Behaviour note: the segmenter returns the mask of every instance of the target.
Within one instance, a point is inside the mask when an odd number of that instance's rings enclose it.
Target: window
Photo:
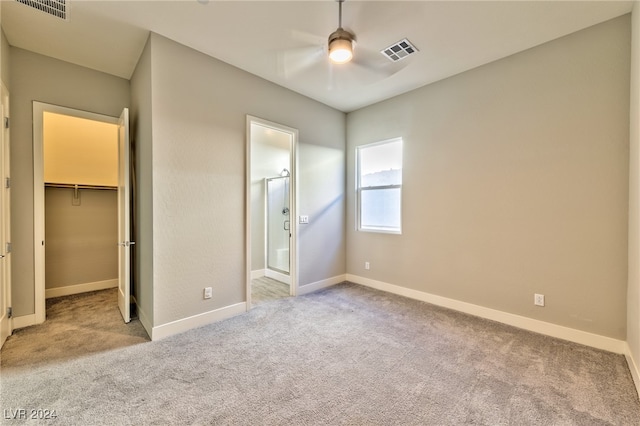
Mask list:
[[[357,209],[358,229],[364,231],[396,233],[401,233],[401,200],[402,178],[402,146],[403,142],[401,138],[361,146],[356,148],[357,166]]]

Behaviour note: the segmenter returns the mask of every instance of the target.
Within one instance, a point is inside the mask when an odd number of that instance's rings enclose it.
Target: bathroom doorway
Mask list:
[[[295,148],[297,137],[297,130],[253,117],[247,117],[247,204],[248,208],[247,221],[247,298],[248,310],[252,305],[296,295],[296,267],[295,174]]]

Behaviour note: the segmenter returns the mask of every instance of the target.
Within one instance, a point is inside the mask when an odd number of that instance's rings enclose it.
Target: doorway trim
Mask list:
[[[46,318],[45,266],[45,207],[43,133],[43,113],[48,112],[113,124],[118,124],[118,118],[105,115],[41,102],[33,101],[33,144],[34,188],[34,271],[35,291],[34,295],[35,309],[35,324],[43,323]]]
[[[296,296],[298,292],[298,271],[297,216],[298,207],[297,202],[298,198],[297,187],[297,171],[298,157],[297,153],[298,139],[298,130],[254,116],[246,115],[246,145],[245,202],[246,206],[245,223],[245,231],[246,235],[245,248],[246,303],[248,312],[252,307],[251,296],[252,254],[251,256],[252,238],[251,219],[252,215],[251,198],[251,166],[252,138],[251,125],[256,124],[291,135],[290,157],[289,161],[290,183],[290,215],[292,219],[290,223],[291,234],[289,255],[290,259],[290,296]]]
[[[0,260],[2,264],[0,280],[0,349],[4,343],[7,337],[11,335],[13,330],[13,322],[8,309],[12,307],[11,257],[12,258],[10,247],[11,241],[11,219],[10,150],[10,130],[8,121],[10,118],[9,93],[4,82],[0,80],[0,116],[2,129],[0,136],[0,166],[1,176],[0,185],[2,185],[0,220],[0,252],[2,256]]]

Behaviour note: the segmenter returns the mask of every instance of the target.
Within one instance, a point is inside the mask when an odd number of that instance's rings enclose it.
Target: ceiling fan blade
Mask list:
[[[362,55],[356,60],[357,54],[363,52],[354,52],[354,59],[348,63],[342,64],[329,64],[329,90],[347,90],[351,88],[365,86],[377,83],[393,75],[406,66],[407,62],[403,64],[393,63],[385,64],[384,61],[388,61],[383,56],[382,63],[376,59],[372,61],[368,59]]]
[[[327,38],[298,30],[293,29],[290,33],[292,38],[298,41],[306,43],[304,44],[312,45],[321,46],[327,43]]]
[[[329,61],[328,64],[328,73],[327,90],[332,91],[336,88],[335,86],[336,80],[335,82],[334,64]]]
[[[352,62],[342,64],[337,64],[329,63],[329,90],[339,91],[350,90],[357,87],[369,85],[381,80],[380,75],[371,71],[370,69],[363,67]]]
[[[278,53],[278,71],[281,76],[288,79],[302,72],[321,60],[324,55],[324,48],[321,46],[308,46],[304,47],[285,50]]]

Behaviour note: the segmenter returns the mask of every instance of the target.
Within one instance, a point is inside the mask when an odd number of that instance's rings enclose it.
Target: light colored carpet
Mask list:
[[[624,357],[521,330],[351,284],[342,284],[313,294],[261,304],[246,314],[159,341],[143,343],[27,369],[2,364],[0,396],[4,408],[38,408],[56,410],[58,417],[54,424],[112,424],[321,425],[639,425],[640,405]]]
[[[251,287],[252,285],[252,296],[251,300],[253,306],[266,302],[271,301],[290,296],[290,289],[289,285],[268,277],[261,277],[252,280]]]
[[[128,324],[124,323],[117,305],[117,288],[48,299],[46,301],[46,320],[43,324],[16,330],[8,339],[0,353],[0,365],[2,373],[8,368],[14,369],[20,367],[29,369],[44,364],[53,364],[80,357],[149,341],[148,335],[138,320],[133,320]]]

